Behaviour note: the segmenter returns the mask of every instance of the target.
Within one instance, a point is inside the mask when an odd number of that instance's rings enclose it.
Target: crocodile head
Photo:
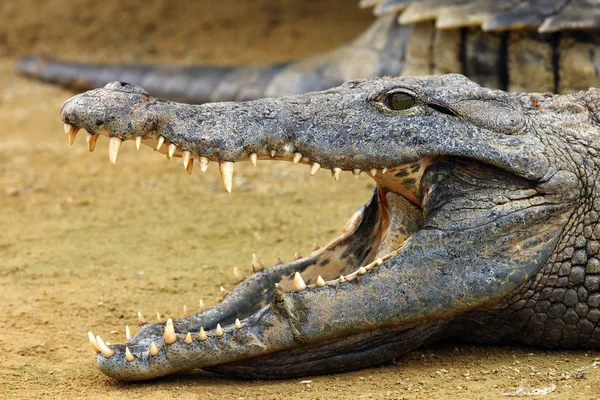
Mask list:
[[[152,98],[139,86],[116,82],[71,98],[62,108],[62,118],[71,141],[81,127],[87,130],[91,150],[100,134],[109,136],[109,158],[114,163],[122,140],[146,143],[172,157],[181,156],[188,172],[197,161],[203,170],[210,161],[218,162],[226,189],[231,192],[234,163],[246,160],[275,159],[310,165],[311,175],[326,167],[336,180],[342,171],[366,172],[378,183],[372,199],[353,216],[338,237],[309,256],[265,270],[257,259],[253,261],[254,276],[247,278],[235,270],[238,285],[221,303],[200,313],[165,323],[142,324],[138,334],[123,344],[107,346],[100,337],[89,336],[101,371],[119,380],[140,380],[196,368],[247,377],[275,378],[348,370],[382,363],[430,340],[454,334],[458,320],[473,312],[495,314],[519,299],[520,290],[537,276],[553,254],[585,185],[569,151],[556,151],[570,146],[568,137],[554,134],[562,119],[557,117],[566,103],[571,120],[563,132],[586,131],[589,114],[579,97],[513,94],[483,88],[459,75],[413,78],[384,78],[349,82],[335,89],[289,97],[238,103],[217,103],[194,106]]]

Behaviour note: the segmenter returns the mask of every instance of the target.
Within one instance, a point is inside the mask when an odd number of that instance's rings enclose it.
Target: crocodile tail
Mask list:
[[[399,75],[404,65],[404,53],[413,27],[399,25],[394,14],[376,20],[369,29],[354,41],[324,54],[296,61],[263,66],[243,66],[233,67],[205,66],[169,67],[147,64],[133,64],[111,65],[54,61],[38,57],[27,57],[20,60],[18,67],[21,72],[34,78],[61,85],[81,91],[101,87],[112,81],[119,81],[141,85],[153,96],[195,104],[219,101],[243,101],[269,97],[277,97],[321,90],[340,85],[346,81],[386,75]]]

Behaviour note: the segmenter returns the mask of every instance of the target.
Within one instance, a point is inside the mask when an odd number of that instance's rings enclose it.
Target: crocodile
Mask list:
[[[513,343],[554,348],[600,348],[600,179],[600,89],[591,89],[573,94],[515,93],[486,88],[459,74],[418,77],[386,77],[352,81],[326,91],[249,101],[190,105],[152,97],[140,86],[119,81],[75,96],[64,103],[61,114],[71,144],[81,128],[87,131],[90,152],[101,135],[108,137],[109,161],[114,164],[123,141],[132,140],[138,147],[143,143],[170,157],[181,157],[185,169],[191,174],[195,160],[204,172],[211,161],[218,164],[226,191],[231,192],[235,162],[277,160],[309,165],[311,175],[328,168],[336,181],[345,172],[368,174],[376,183],[372,198],[350,218],[337,237],[308,256],[267,268],[255,257],[250,278],[234,267],[237,286],[212,308],[178,319],[148,324],[139,313],[140,330],[134,337],[128,328],[126,344],[108,344],[98,335],[88,334],[98,368],[107,375],[118,380],[144,380],[195,368],[242,378],[274,379],[354,370],[388,362],[414,349],[446,338],[484,344]]]
[[[306,59],[264,66],[242,67],[129,65],[114,66],[53,61],[37,57],[28,57],[21,60],[19,67],[24,74],[83,90],[99,87],[116,80],[139,84],[155,96],[196,104],[212,101],[240,101],[269,97],[278,97],[326,89],[350,80],[386,76],[460,73],[485,86],[504,90],[567,93],[579,91],[600,85],[600,0],[361,0],[362,7],[375,6],[376,21],[357,39],[333,51]]]

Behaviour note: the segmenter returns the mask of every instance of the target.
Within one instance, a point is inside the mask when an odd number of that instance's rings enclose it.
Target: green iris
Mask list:
[[[405,93],[395,93],[388,96],[386,100],[387,105],[390,109],[399,111],[406,110],[412,107],[415,103],[415,99],[411,96]]]

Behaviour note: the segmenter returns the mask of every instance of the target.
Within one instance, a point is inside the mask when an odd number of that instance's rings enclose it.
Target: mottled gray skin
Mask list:
[[[172,66],[140,65],[111,65],[59,62],[36,57],[23,58],[19,64],[20,71],[36,78],[82,90],[105,86],[108,82],[117,80],[143,85],[151,95],[196,104],[231,100],[242,101],[267,97],[278,97],[331,88],[350,80],[387,76],[462,73],[483,86],[505,90],[568,93],[587,89],[592,86],[600,86],[600,0],[362,0],[361,6],[373,6],[377,20],[357,39],[327,53],[281,64],[253,67]]]
[[[460,75],[422,77],[384,78],[350,82],[330,90],[276,99],[194,106],[152,98],[139,86],[116,82],[74,97],[63,104],[62,121],[90,132],[128,140],[140,135],[149,142],[161,136],[196,158],[204,155],[214,161],[243,161],[254,151],[261,156],[275,149],[277,158],[288,159],[296,151],[325,168],[359,169],[388,168],[388,172],[374,177],[378,184],[372,200],[360,210],[354,223],[339,240],[303,259],[260,271],[240,284],[220,304],[204,312],[174,321],[179,340],[167,345],[163,338],[164,323],[146,325],[126,344],[109,346],[116,352],[112,357],[96,356],[98,367],[106,374],[120,380],[140,380],[196,368],[242,377],[280,378],[361,368],[386,362],[418,346],[449,336],[481,343],[515,342],[551,347],[600,348],[600,264],[598,260],[600,196],[598,177],[600,157],[599,91],[594,89],[570,95],[516,94],[483,88]],[[319,272],[329,283],[323,287],[309,286],[305,291],[291,291],[290,278],[299,271],[311,285]],[[390,109],[390,94],[400,92],[414,97],[415,105],[401,112]],[[369,266],[365,275],[350,274],[343,282],[335,279],[362,266]],[[340,246],[349,249],[340,257],[327,255]],[[156,357],[148,354],[151,341],[160,348]],[[203,326],[210,338],[202,342],[197,335]],[[125,360],[125,345],[136,358],[130,362]],[[223,325],[224,336],[215,336],[216,323]],[[235,330],[234,319],[239,317],[244,327]],[[194,341],[186,345],[184,336],[192,332]],[[422,173],[405,178],[420,165]],[[373,262],[376,257],[384,258],[380,266]],[[393,251],[369,252],[384,247]],[[406,232],[406,240],[393,237]]]

